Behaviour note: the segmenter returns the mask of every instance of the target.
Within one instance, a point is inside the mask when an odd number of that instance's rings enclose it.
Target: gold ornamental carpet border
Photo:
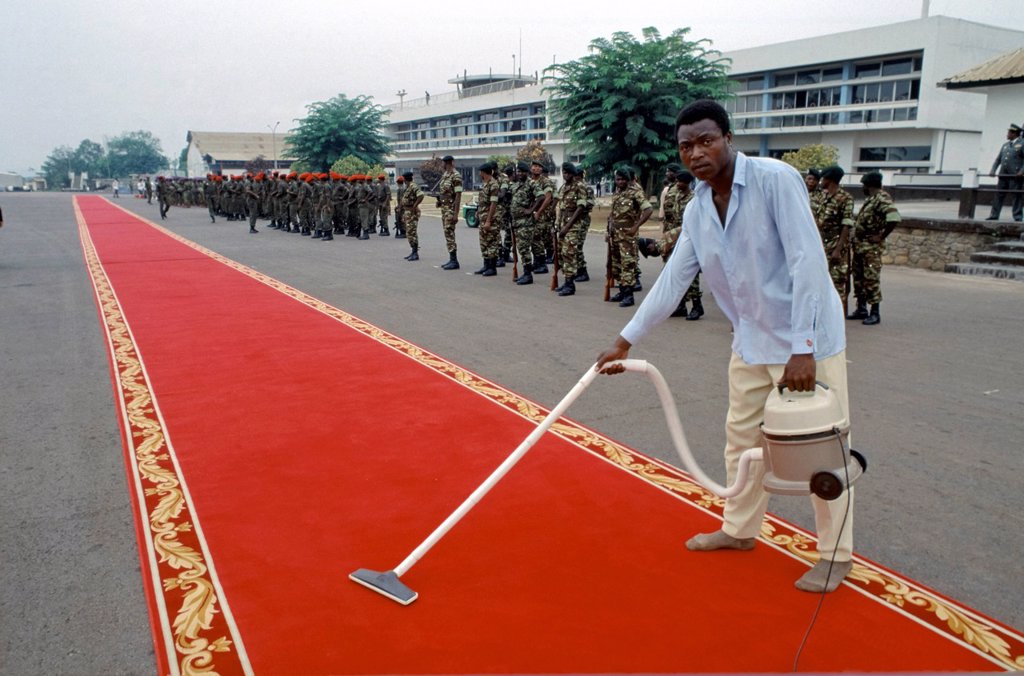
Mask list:
[[[184,478],[179,467],[145,367],[124,313],[98,255],[76,197],[73,202],[84,256],[110,352],[115,401],[121,411],[126,454],[136,522],[141,538],[142,574],[158,631],[154,631],[155,650],[160,671],[174,676],[253,673],[215,571]]]
[[[844,584],[894,612],[898,613],[988,660],[997,668],[1008,671],[1024,670],[1024,638],[1011,629],[917,583],[902,577],[869,560],[855,556],[853,569]],[[171,238],[316,310],[437,372],[493,402],[535,423],[542,421],[549,410],[435,354],[267,275],[222,255],[119,206],[113,205]],[[565,417],[551,427],[550,432],[690,505],[721,518],[724,501],[697,484],[688,474],[644,455]],[[769,514],[762,526],[761,539],[770,546],[811,566],[817,559],[814,537],[796,526]]]

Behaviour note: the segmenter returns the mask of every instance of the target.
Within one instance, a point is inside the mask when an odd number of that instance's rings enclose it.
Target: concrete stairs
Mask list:
[[[971,262],[947,264],[945,268],[945,272],[960,274],[983,275],[1024,282],[1024,240],[999,242],[995,244],[992,250],[977,252],[971,255]]]

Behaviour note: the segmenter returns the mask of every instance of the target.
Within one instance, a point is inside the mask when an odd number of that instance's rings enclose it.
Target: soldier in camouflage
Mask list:
[[[818,225],[829,266],[830,275],[837,292],[843,301],[844,312],[846,311],[847,285],[851,232],[854,226],[853,213],[853,197],[839,185],[845,171],[841,167],[834,165],[822,171],[821,184],[823,191],[822,204],[816,221]]]
[[[498,258],[500,254],[500,223],[504,215],[504,210],[499,203],[500,183],[495,177],[497,166],[489,162],[479,166],[479,173],[482,184],[477,199],[478,209],[477,213],[479,226],[478,230],[483,267],[473,273],[486,277],[495,276]]]
[[[811,212],[817,222],[825,194],[824,191],[820,189],[819,185],[822,171],[812,168],[806,172],[804,177],[808,192]]]
[[[442,158],[444,171],[438,185],[437,207],[441,210],[441,218],[447,250],[449,254],[449,261],[440,266],[443,270],[456,270],[460,268],[457,256],[457,246],[455,234],[455,228],[458,221],[463,187],[461,175],[454,169],[454,159],[452,155],[447,155]]]
[[[666,167],[666,174],[671,184],[666,196],[664,208],[665,218],[663,224],[663,233],[661,239],[641,238],[638,242],[639,251],[646,257],[657,255],[662,257],[663,261],[667,260],[681,232],[683,215],[686,207],[693,198],[692,185],[694,180],[693,176],[679,165],[673,164]],[[698,273],[690,287],[671,316],[676,317],[683,317],[691,321],[699,320],[704,314]],[[691,303],[691,309],[687,311],[687,302]]]
[[[564,282],[557,290],[558,296],[570,296],[575,294],[575,280],[578,273],[578,263],[589,220],[584,218],[587,211],[588,197],[586,187],[580,179],[579,171],[572,163],[566,162],[561,166],[563,182],[558,198],[559,210],[557,221],[559,250],[559,264],[564,276]]]
[[[535,200],[532,185],[529,179],[530,165],[521,161],[517,163],[515,181],[510,188],[511,194],[510,207],[512,223],[518,258],[523,267],[523,273],[515,281],[517,285],[527,285],[533,283],[534,260],[533,255],[534,221],[532,215],[532,208]]]
[[[530,169],[531,174],[530,185],[533,193],[534,201],[531,207],[531,215],[534,222],[533,226],[532,249],[533,273],[544,274],[548,272],[546,265],[548,260],[547,251],[551,246],[550,242],[554,211],[555,189],[554,184],[546,174],[546,169],[543,163],[539,161],[532,161]]]
[[[882,189],[882,175],[878,172],[871,172],[864,175],[861,180],[866,200],[857,215],[853,248],[852,276],[857,307],[846,319],[861,319],[866,326],[880,323],[880,304],[882,297],[880,289],[880,276],[886,238],[902,220],[890,195]],[[872,309],[866,309],[869,303]]]
[[[402,200],[405,189],[405,180],[404,176],[398,176],[396,180],[396,186],[395,219],[395,231],[394,238],[399,239],[406,238],[404,226],[402,207]]]
[[[503,220],[498,225],[501,235],[501,242],[497,267],[504,267],[506,263],[512,262],[511,254],[513,246],[511,215],[511,190],[516,170],[514,165],[509,164],[495,176],[499,183],[499,203],[503,210]]]
[[[584,250],[586,237],[589,231],[592,222],[591,217],[593,209],[596,205],[596,194],[593,186],[588,183],[585,171],[581,170],[579,180],[582,187],[586,194],[586,205],[580,217],[583,227],[581,231],[581,237],[578,249],[577,272],[573,282],[586,282],[590,281]]]
[[[412,251],[405,259],[409,261],[418,261],[418,223],[420,215],[420,205],[424,198],[423,192],[413,179],[413,171],[406,171],[403,175],[405,186],[401,192],[400,201],[403,224],[403,230],[407,238]]]
[[[629,307],[634,305],[634,287],[637,281],[638,261],[637,234],[640,228],[649,218],[652,212],[652,206],[643,191],[634,180],[635,175],[632,170],[621,168],[614,171],[616,191],[613,196],[608,223],[608,236],[611,242],[612,264],[612,275],[619,283],[619,292],[608,300],[612,302],[618,302],[620,307]]]
[[[377,193],[377,205],[379,221],[379,235],[385,237],[390,236],[388,224],[388,220],[391,208],[391,193],[386,174],[380,174],[376,185]]]

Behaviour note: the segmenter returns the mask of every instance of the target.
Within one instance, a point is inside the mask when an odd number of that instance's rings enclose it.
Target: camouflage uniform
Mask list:
[[[997,193],[992,203],[989,220],[995,220],[999,217],[1007,191],[1015,190],[1011,212],[1014,220],[1020,222],[1024,216],[1024,195],[1020,192],[1024,186],[1024,177],[1020,174],[1024,166],[1024,140],[1019,134],[1016,139],[1008,140],[1002,145],[999,153],[991,169],[991,173],[1000,172],[997,181]]]
[[[851,233],[854,225],[853,212],[853,198],[845,189],[839,188],[831,195],[825,191],[817,221],[829,267],[830,275],[840,298],[845,298],[847,294],[846,286],[849,267],[849,237],[845,249],[839,252],[839,260],[834,262],[831,256],[840,242],[842,227],[847,227]]]
[[[421,189],[415,181],[410,181],[401,193],[400,200],[404,231],[408,240],[409,244],[414,251],[418,250],[418,226],[419,218],[415,207],[417,199],[423,194]]]
[[[288,178],[287,197],[288,218],[286,230],[297,232],[299,227],[299,221],[300,185],[301,182],[295,177]]]
[[[536,199],[542,198],[546,193],[551,192],[552,198],[547,207],[542,210],[536,219],[534,234],[533,250],[535,260],[539,256],[542,261],[546,261],[550,254],[554,256],[553,243],[556,209],[556,202],[555,182],[549,177],[542,174],[534,183],[534,195]]]
[[[889,193],[879,189],[865,201],[857,215],[856,223],[852,271],[855,295],[859,306],[866,303],[877,304],[882,300],[880,288],[880,274],[882,266],[882,256],[885,250],[884,238],[890,228],[902,220]]]
[[[656,244],[657,250],[664,260],[668,258],[681,231],[682,218],[686,207],[693,198],[694,193],[690,190],[684,195],[680,193],[676,182],[667,191],[664,210],[665,216],[663,227],[663,236]],[[683,303],[691,302],[702,299],[702,293],[699,280],[699,270],[682,300]]]
[[[455,234],[455,228],[459,217],[455,205],[456,198],[463,190],[462,178],[458,171],[453,169],[443,174],[438,185],[439,194],[437,203],[441,211],[442,223],[447,251],[451,254],[457,253],[457,246]]]
[[[381,235],[386,236],[389,234],[388,221],[391,205],[391,191],[386,179],[380,179],[377,184],[377,205]]]
[[[492,259],[496,261],[500,254],[500,241],[501,233],[500,224],[504,216],[504,209],[499,203],[500,184],[496,178],[492,177],[485,182],[479,191],[477,199],[478,207],[479,236],[481,255],[485,262]],[[487,213],[492,203],[496,206],[491,222],[491,228],[485,228]]]
[[[632,289],[636,282],[638,267],[637,235],[627,233],[639,220],[642,212],[651,208],[651,204],[641,188],[635,183],[630,183],[622,190],[615,193],[612,200],[610,219],[611,224],[612,262],[612,276],[619,282],[620,288]]]
[[[203,191],[206,196],[206,200],[211,223],[215,222],[215,217],[217,208],[216,189],[216,183],[211,179],[207,179],[203,185]]]
[[[396,191],[395,210],[395,237],[400,238],[405,237],[403,211],[403,195],[406,189],[403,177],[403,180],[397,183]]]
[[[567,182],[560,188],[558,202],[560,206],[557,226],[559,234],[577,209],[582,210],[579,216],[564,236],[559,238],[559,265],[564,275],[566,280],[573,280],[578,272],[580,254],[589,224],[589,219],[586,214],[588,199],[586,187],[578,178],[571,182]]]
[[[359,185],[357,178],[349,177],[347,204],[348,219],[347,226],[347,236],[355,237],[360,234],[361,225],[359,219],[358,191]]]
[[[530,209],[535,200],[532,186],[529,180],[524,181],[517,181],[512,185],[510,207],[512,223],[515,230],[515,241],[519,259],[526,270],[532,269],[533,261],[533,243],[535,226]]]
[[[504,262],[512,252],[511,215],[511,198],[512,182],[504,172],[496,172],[495,177],[499,185],[499,206],[502,212],[502,217],[500,221],[496,221],[496,225],[499,229],[501,239],[499,259]]]
[[[360,231],[360,239],[369,238],[371,212],[373,208],[372,186],[368,185],[364,178],[357,182],[355,191],[359,217]]]

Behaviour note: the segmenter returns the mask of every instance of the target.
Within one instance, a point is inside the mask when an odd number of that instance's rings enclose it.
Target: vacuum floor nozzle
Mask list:
[[[349,575],[350,579],[402,605],[409,605],[418,598],[418,593],[410,589],[400,581],[397,574],[393,571],[382,572],[365,569],[358,569]]]

